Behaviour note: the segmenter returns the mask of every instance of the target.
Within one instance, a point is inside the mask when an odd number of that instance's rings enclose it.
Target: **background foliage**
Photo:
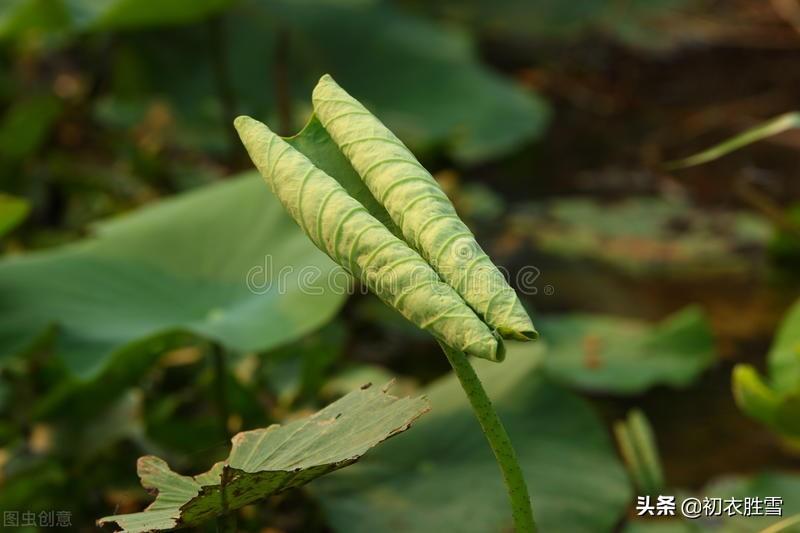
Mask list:
[[[436,531],[457,523],[462,531],[503,531],[509,520],[495,464],[436,344],[370,295],[335,295],[320,278],[299,290],[304,266],[335,273],[334,264],[308,242],[255,174],[231,127],[236,114],[251,114],[287,135],[301,130],[310,112],[310,90],[327,71],[401,137],[434,173],[494,260],[508,269],[544,338],[535,345],[511,345],[506,363],[478,367],[518,448],[544,531],[761,531],[775,519],[729,519],[713,523],[639,519],[633,509],[642,474],[614,439],[647,425],[654,438],[631,441],[661,463],[664,494],[782,496],[785,516],[800,514],[800,464],[798,460],[800,201],[797,131],[782,131],[725,155],[719,149],[689,169],[666,165],[800,107],[800,19],[783,1],[635,0],[417,2],[408,0],[6,0],[0,8],[0,511],[67,510],[76,529],[91,531],[97,517],[141,511],[150,500],[136,479],[136,458],[153,453],[180,474],[203,472],[230,454],[229,438],[235,433],[302,418],[369,382],[382,384],[395,377],[394,394],[429,397],[432,410],[411,429],[370,451],[356,464],[237,511],[238,528],[249,531]],[[279,287],[276,272],[293,267]]]

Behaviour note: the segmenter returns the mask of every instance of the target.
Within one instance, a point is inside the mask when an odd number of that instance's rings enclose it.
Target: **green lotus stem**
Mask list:
[[[439,342],[469,400],[476,417],[491,448],[502,473],[512,508],[512,514],[516,533],[536,533],[536,528],[528,490],[524,476],[509,437],[480,380],[465,354]]]

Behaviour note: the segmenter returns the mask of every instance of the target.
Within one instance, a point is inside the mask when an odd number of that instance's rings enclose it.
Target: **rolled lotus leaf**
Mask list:
[[[503,275],[477,243],[472,233],[459,217],[452,203],[436,181],[399,139],[359,102],[342,89],[330,76],[324,75],[314,89],[312,98],[315,112],[324,127],[351,163],[378,202],[383,205],[409,244],[419,252],[447,283],[451,285],[478,314],[504,337],[520,340],[533,340],[538,335],[526,311]]]
[[[249,117],[242,116],[235,119],[235,126],[252,160],[275,194],[294,219],[317,246],[341,266],[360,279],[379,297],[413,323],[448,345],[478,357],[497,361],[503,359],[503,346],[487,326],[449,285],[443,282],[423,258],[376,219],[335,180],[310,162],[306,157],[261,123]]]

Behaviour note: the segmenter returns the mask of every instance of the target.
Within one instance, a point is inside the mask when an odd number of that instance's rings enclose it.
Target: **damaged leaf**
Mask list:
[[[637,394],[655,385],[664,384],[676,387],[689,386],[714,360],[714,341],[708,319],[700,308],[692,306],[678,312],[653,325],[645,321],[604,315],[576,314],[542,318],[540,328],[548,344],[548,351],[544,363],[546,371],[557,380],[586,391]]]
[[[172,471],[162,459],[152,456],[141,457],[138,463],[138,471],[143,487],[157,494],[154,502],[143,512],[105,517],[98,520],[98,526],[114,523],[126,532],[162,531],[195,525],[285,490],[303,485],[318,477],[356,462],[363,454],[386,439],[403,431],[429,409],[426,397],[397,398],[387,394],[388,385],[379,389],[366,386],[347,395],[311,416],[282,425],[242,432],[233,437],[231,452],[227,460],[215,464],[208,472],[194,476],[183,476]]]

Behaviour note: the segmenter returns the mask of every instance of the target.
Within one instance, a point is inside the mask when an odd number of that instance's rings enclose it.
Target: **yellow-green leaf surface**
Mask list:
[[[28,214],[30,210],[30,204],[23,199],[0,193],[0,238],[9,232],[22,222]]]
[[[387,389],[366,386],[349,394],[308,418],[266,428],[238,433],[232,440],[232,448],[228,459],[215,465],[208,472],[192,477],[174,473],[161,458],[150,456],[142,457],[137,465],[143,487],[157,493],[156,499],[144,512],[101,518],[97,524],[116,523],[123,531],[132,532],[160,531],[195,525],[287,489],[303,485],[320,476],[352,464],[368,451],[386,439],[406,430],[414,421],[428,410],[428,401],[423,397],[399,399],[387,394]]]
[[[22,159],[31,155],[37,151],[47,139],[51,132],[52,128],[62,111],[63,106],[61,101],[51,94],[45,93],[38,94],[34,93],[11,103],[0,121],[0,157],[7,160],[12,160]]]
[[[498,360],[503,358],[502,346],[489,329],[455,291],[452,287],[444,283],[424,259],[378,220],[339,183],[292,146],[275,134],[265,125],[249,117],[238,117],[235,122],[237,130],[254,163],[276,196],[315,245],[367,285],[370,290],[412,322],[454,348],[485,359]]]
[[[139,356],[150,360],[169,336],[181,331],[217,341],[234,350],[264,350],[298,338],[330,319],[345,298],[344,292],[330,290],[329,277],[340,268],[312,246],[254,172],[169,199],[98,226],[94,237],[52,250],[7,258],[0,262],[0,362],[30,346],[48,327],[56,326],[55,353],[74,374],[84,379],[125,375],[128,365]]]
[[[320,480],[309,488],[318,496],[334,531],[344,533],[423,533],[455,531],[454,523],[459,533],[497,533],[513,531],[502,478],[495,460],[455,376],[445,377],[424,390],[433,410],[409,432],[391,440],[352,467]],[[535,505],[537,524],[542,532],[594,533],[611,532],[633,498],[629,481],[614,451],[608,432],[587,403],[562,387],[547,380],[541,369],[542,345],[509,342],[507,359],[501,366],[477,359],[473,363],[512,440]]]
[[[286,138],[286,142],[303,154],[316,166],[340,183],[350,195],[365,207],[369,213],[379,221],[397,237],[402,238],[402,233],[393,221],[384,207],[377,201],[358,174],[322,125],[316,115],[312,115],[304,128],[296,135]]]
[[[794,441],[800,439],[800,300],[798,300],[787,313],[777,333],[767,359],[769,380],[765,382],[756,369],[750,365],[742,364],[736,366],[733,373],[733,386],[735,398],[742,410]]]
[[[713,363],[715,350],[711,328],[703,311],[696,307],[689,307],[655,324],[640,320],[602,315],[575,314],[543,317],[539,324],[548,348],[544,365],[549,374],[560,381],[587,391],[626,394],[639,393],[657,384],[666,384],[677,387],[687,386],[705,369]]]
[[[407,243],[422,255],[444,280],[494,329],[505,337],[520,340],[534,339],[537,335],[532,323],[516,294],[504,277],[476,241],[472,233],[458,216],[453,205],[437,182],[398,138],[358,101],[341,88],[330,76],[324,75],[313,92],[314,109],[322,125],[359,174],[374,197],[387,211],[396,225],[400,228]]]

